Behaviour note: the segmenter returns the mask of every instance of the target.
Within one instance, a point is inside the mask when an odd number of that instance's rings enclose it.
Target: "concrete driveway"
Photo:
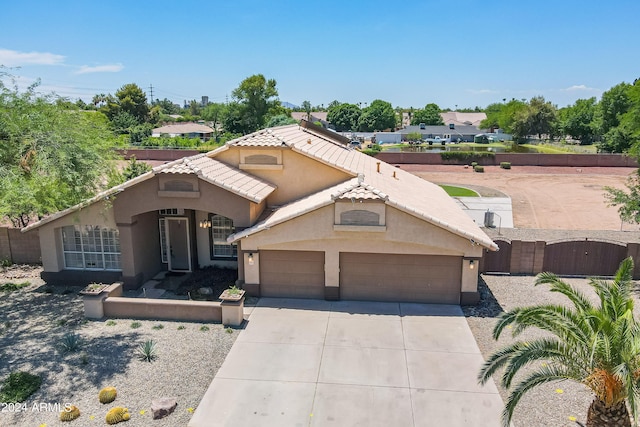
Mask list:
[[[190,421],[189,427],[234,426],[433,426],[499,426],[503,403],[493,382],[481,388],[475,379],[483,359],[459,306],[444,305],[279,299],[262,298],[249,315],[247,328],[241,332]]]

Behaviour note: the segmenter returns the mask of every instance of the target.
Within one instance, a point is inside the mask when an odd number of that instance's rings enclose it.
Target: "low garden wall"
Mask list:
[[[103,302],[104,317],[113,318],[156,319],[202,322],[222,322],[222,308],[220,302],[208,301],[175,300],[165,299],[113,297],[109,296]]]
[[[547,154],[525,153],[496,153],[492,155],[480,154],[464,159],[454,158],[443,160],[441,153],[384,152],[380,152],[375,157],[385,162],[392,164],[443,164],[464,165],[474,161],[481,165],[498,165],[502,162],[510,162],[512,166],[553,166],[576,167],[638,167],[638,161],[633,157],[617,154]]]
[[[133,155],[138,160],[147,160],[170,161],[176,160],[185,157],[199,154],[199,150],[187,149],[154,149],[137,148],[133,149],[119,149],[116,151],[128,161]]]

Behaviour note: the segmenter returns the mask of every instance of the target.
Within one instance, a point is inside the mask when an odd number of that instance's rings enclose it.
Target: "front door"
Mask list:
[[[166,251],[168,255],[168,269],[171,271],[191,271],[191,260],[189,230],[189,225],[187,217],[165,217],[165,224],[166,242],[167,246]]]

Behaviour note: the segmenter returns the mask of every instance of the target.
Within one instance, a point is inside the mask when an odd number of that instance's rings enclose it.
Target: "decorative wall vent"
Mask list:
[[[253,155],[245,156],[245,163],[255,165],[274,165],[278,164],[278,158],[275,156],[263,154],[257,154]]]
[[[380,215],[374,212],[366,210],[348,210],[340,214],[340,225],[351,225],[374,226],[378,226],[380,223]]]
[[[194,191],[193,187],[193,183],[185,181],[179,180],[172,180],[174,181],[169,181],[164,184],[164,190],[167,191],[187,191],[189,192]]]

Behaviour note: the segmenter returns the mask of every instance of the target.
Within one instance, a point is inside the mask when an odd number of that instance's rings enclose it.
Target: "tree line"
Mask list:
[[[516,141],[523,140],[530,136],[545,137],[551,139],[569,137],[584,145],[597,143],[600,151],[611,153],[629,153],[640,143],[640,80],[635,80],[633,84],[623,82],[604,92],[599,102],[595,97],[587,99],[578,99],[575,103],[559,109],[541,96],[528,100],[514,100],[491,104],[484,110],[488,117],[480,124],[480,128],[491,129],[499,128],[513,135]]]

